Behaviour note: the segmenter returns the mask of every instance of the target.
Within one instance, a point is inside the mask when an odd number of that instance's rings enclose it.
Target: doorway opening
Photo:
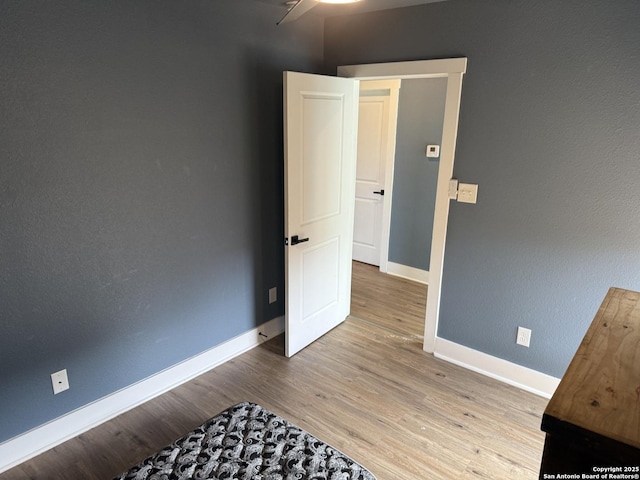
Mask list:
[[[453,175],[453,170],[461,96],[462,79],[466,70],[467,58],[462,58],[377,64],[342,66],[338,68],[338,76],[364,80],[377,80],[427,78],[446,78],[447,82],[439,166],[438,171],[431,247],[429,255],[429,287],[427,291],[425,314],[423,349],[428,352],[434,353],[438,326],[444,256],[449,209],[449,181]]]
[[[427,285],[383,272],[376,266],[354,260],[352,269],[351,316],[381,328],[394,336],[400,336],[409,340],[417,348],[421,348],[423,341],[424,324],[426,311]]]
[[[429,145],[437,145],[438,150],[441,142],[447,78],[417,78],[419,79],[367,80],[360,82],[354,223],[351,315],[369,321],[390,330],[395,334],[422,341],[423,337],[436,186],[439,166],[439,155],[427,155]]]
[[[285,310],[286,355],[290,356],[341,323],[349,315],[351,295],[351,275],[353,241],[358,100],[360,80],[377,80],[423,78],[446,78],[446,93],[431,247],[429,255],[429,286],[427,294],[423,349],[432,354],[435,350],[449,203],[449,185],[453,172],[454,157],[463,74],[466,70],[466,58],[338,67],[338,77],[334,77],[288,72],[284,73],[285,207],[285,239],[287,247],[285,257],[285,289],[287,298]]]

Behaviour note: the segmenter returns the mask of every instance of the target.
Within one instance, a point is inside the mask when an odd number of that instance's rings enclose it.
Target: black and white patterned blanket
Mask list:
[[[172,444],[123,473],[114,480],[168,480],[199,479],[226,480],[376,480],[372,474],[347,456],[282,418],[253,403],[244,402],[227,409]]]

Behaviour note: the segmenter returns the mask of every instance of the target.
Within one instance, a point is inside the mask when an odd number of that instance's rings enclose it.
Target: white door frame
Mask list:
[[[424,340],[423,349],[430,353],[434,353],[439,317],[443,267],[450,201],[448,196],[449,182],[453,174],[463,76],[466,72],[467,58],[459,58],[391,63],[339,66],[337,75],[362,80],[393,79],[428,78],[447,78],[447,84],[440,161],[437,184],[432,243],[430,255],[430,275],[426,306]]]
[[[388,258],[390,231],[393,185],[397,131],[397,123],[399,99],[399,91],[401,87],[401,79],[388,79],[390,80],[368,81],[360,82],[360,92],[365,91],[373,91],[380,90],[386,92],[383,94],[389,97],[389,126],[387,134],[387,146],[384,187],[385,195],[382,197],[383,205],[381,231],[379,267],[380,271],[386,273],[388,270]]]

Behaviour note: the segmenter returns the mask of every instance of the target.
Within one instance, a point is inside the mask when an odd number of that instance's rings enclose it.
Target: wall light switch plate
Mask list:
[[[440,156],[440,146],[438,145],[428,145],[426,151],[426,157],[431,158],[436,158]]]
[[[275,303],[277,300],[277,287],[272,287],[274,288],[270,288],[268,292],[268,296],[269,304]]]
[[[458,180],[456,179],[451,179],[449,182],[448,198],[452,200],[456,200],[458,195]]]
[[[457,202],[468,203],[474,204],[477,203],[477,199],[478,185],[472,184],[468,184],[460,183],[458,187],[458,193]]]

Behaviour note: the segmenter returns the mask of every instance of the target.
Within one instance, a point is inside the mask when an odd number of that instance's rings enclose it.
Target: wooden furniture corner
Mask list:
[[[640,472],[640,293],[612,287],[608,292],[594,319],[543,415],[542,430],[547,434],[539,479],[553,478],[558,474],[598,474],[598,468],[618,467],[620,473],[636,474]]]

